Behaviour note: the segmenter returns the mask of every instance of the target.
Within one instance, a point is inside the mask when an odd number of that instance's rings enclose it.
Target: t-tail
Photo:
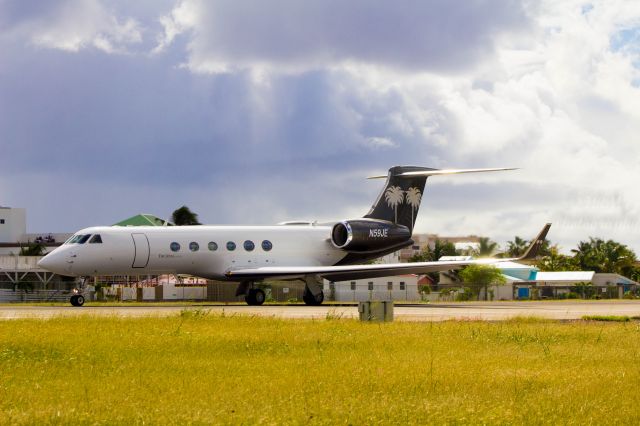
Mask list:
[[[411,166],[396,166],[391,168],[386,176],[373,176],[369,179],[387,178],[386,184],[371,209],[364,217],[372,219],[384,220],[405,226],[412,232],[422,199],[427,178],[431,176],[467,173],[514,170],[514,168],[457,169],[439,169]]]

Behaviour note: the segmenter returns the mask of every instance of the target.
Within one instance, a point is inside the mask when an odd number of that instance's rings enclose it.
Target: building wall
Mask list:
[[[10,243],[22,241],[23,238],[26,233],[26,209],[22,208],[18,208],[0,207],[0,242]]]
[[[325,300],[330,300],[350,302],[374,300],[387,300],[416,301],[423,300],[418,290],[418,277],[413,275],[406,275],[402,276],[397,276],[376,278],[348,281],[337,282],[333,283],[324,279],[324,286]],[[391,290],[388,288],[391,284]]]

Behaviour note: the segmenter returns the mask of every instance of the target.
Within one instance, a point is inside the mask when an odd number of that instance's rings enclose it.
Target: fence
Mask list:
[[[71,296],[71,292],[67,290],[24,290],[20,289],[16,290],[0,289],[0,302],[6,303],[17,302],[67,302]]]

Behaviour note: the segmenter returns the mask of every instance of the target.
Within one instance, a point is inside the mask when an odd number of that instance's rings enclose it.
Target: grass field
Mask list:
[[[370,324],[331,318],[323,321],[213,316],[197,310],[184,312],[179,317],[131,319],[107,318],[60,318],[52,320],[17,320],[0,322],[0,424],[136,423],[311,424],[439,423],[484,424],[542,423],[563,424],[639,424],[640,415],[637,396],[640,383],[640,325],[636,322],[606,322],[584,321],[565,323],[523,319],[506,322],[458,322]]]

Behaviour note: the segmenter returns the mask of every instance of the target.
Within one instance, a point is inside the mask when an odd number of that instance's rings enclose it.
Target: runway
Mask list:
[[[397,304],[394,308],[395,319],[401,321],[485,320],[495,321],[519,317],[535,317],[562,320],[580,319],[585,315],[613,315],[640,316],[640,301],[622,300],[608,301],[478,302],[417,304]],[[36,306],[8,305],[0,306],[0,320],[28,318],[42,319],[73,316],[78,317],[86,316],[155,317],[178,315],[184,310],[204,310],[212,314],[238,315],[298,319],[358,318],[358,306],[328,305],[314,307],[299,305],[269,305],[259,306],[208,304],[163,305],[159,304],[141,305],[93,306],[89,303],[81,308],[67,306]]]

